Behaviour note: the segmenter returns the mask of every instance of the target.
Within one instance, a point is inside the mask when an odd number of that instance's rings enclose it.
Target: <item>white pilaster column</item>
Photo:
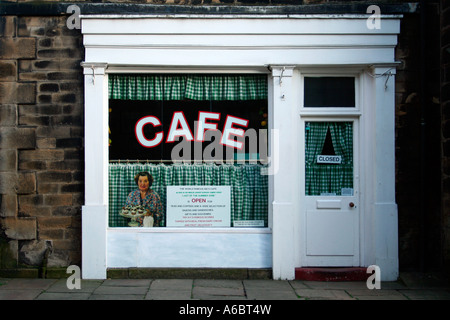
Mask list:
[[[376,76],[374,77],[375,119],[375,134],[373,142],[374,166],[373,170],[374,194],[374,242],[375,264],[380,267],[382,281],[393,281],[398,279],[398,225],[397,206],[395,200],[395,69],[390,66],[377,66],[372,69],[372,74]]]
[[[84,69],[85,81],[85,136],[84,140],[85,156],[85,204],[82,208],[82,279],[106,279],[106,232],[108,217],[107,210],[108,206],[108,79],[105,71],[107,67],[107,63],[81,63]]]
[[[273,175],[271,178],[273,182],[273,197],[272,208],[273,216],[272,225],[273,247],[273,278],[280,280],[287,280],[295,278],[294,252],[294,191],[295,181],[299,178],[295,174],[297,165],[294,160],[297,158],[293,154],[297,152],[296,136],[297,137],[295,121],[299,121],[296,112],[295,101],[292,83],[293,71],[294,67],[290,66],[272,66],[272,75],[273,79],[271,82],[272,102],[273,108],[271,129],[277,133],[271,135],[272,153],[278,151],[278,154],[272,154]]]

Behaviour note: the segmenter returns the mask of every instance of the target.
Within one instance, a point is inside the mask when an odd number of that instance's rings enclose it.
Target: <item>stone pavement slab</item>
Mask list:
[[[400,274],[400,281],[405,284],[406,287],[410,289],[426,289],[424,288],[433,289],[437,289],[450,288],[450,281],[449,276],[442,273],[431,273],[409,272],[404,272]]]
[[[230,288],[218,287],[220,288],[214,287],[202,287],[194,286],[192,293],[192,297],[195,299],[207,300],[208,299],[217,299],[226,297],[245,298],[245,293],[243,288]]]
[[[146,300],[190,300],[191,298],[191,290],[178,290],[172,289],[174,290],[151,290],[146,294],[145,299]]]
[[[38,297],[37,295],[36,300],[86,300],[91,296],[91,292],[43,292]]]
[[[115,286],[134,287],[149,287],[152,281],[151,279],[108,279],[103,281],[102,286]]]
[[[385,295],[375,295],[369,296],[365,295],[367,296],[359,296],[354,298],[357,300],[398,300],[410,300],[406,297],[401,295],[391,295],[393,296]]]
[[[194,280],[190,279],[156,279],[151,282],[150,290],[172,290],[191,291],[192,289],[193,284]]]
[[[258,289],[252,288],[254,289],[246,289],[246,291],[247,299],[252,300],[298,300],[299,298],[294,291],[295,290],[276,290],[270,289],[264,290]]]
[[[154,279],[151,283],[149,292],[146,294],[145,299],[148,300],[187,300],[191,299],[192,289],[193,284],[194,280],[190,279]]]
[[[416,290],[412,289],[410,290],[399,290],[399,292],[411,300],[450,300],[450,292],[447,288],[447,290],[441,289],[428,289]]]
[[[21,289],[13,290],[15,289],[11,290],[0,290],[0,301],[3,300],[33,300],[37,297],[42,293],[42,290],[38,289],[38,290],[34,289],[30,290],[30,289]]]
[[[355,300],[355,298],[354,298],[348,294],[345,290],[323,289],[297,289],[296,292],[299,297],[304,298],[310,300],[318,300],[318,299],[322,300],[326,299],[327,300]]]
[[[96,280],[81,280],[81,289],[67,289],[67,279],[48,279],[0,278],[0,300],[128,300],[272,300],[450,300],[450,286],[446,283],[440,283],[435,279],[411,278],[406,281],[382,282],[380,290],[368,289],[365,281],[357,282],[326,282],[293,280],[289,281],[263,280],[176,279],[118,279]]]
[[[34,279],[20,278],[16,278],[12,279],[6,279],[2,280],[2,285],[0,285],[0,290],[45,290],[53,284],[59,280],[55,279],[38,279],[32,278]]]
[[[349,295],[359,300],[408,300],[405,296],[396,290],[387,289],[383,289],[383,287],[380,289],[373,289],[371,290],[367,288],[365,289],[351,289],[345,290]]]
[[[67,285],[67,279],[59,279],[58,281],[54,283],[44,291],[47,293],[91,293],[103,283],[103,280],[86,280],[82,279],[80,282],[80,289],[69,289]]]
[[[241,280],[236,280],[216,279],[195,279],[194,282],[194,286],[199,287],[223,288],[234,288],[243,289],[243,281]]]
[[[293,280],[289,281],[290,285],[295,289],[308,289],[311,287],[306,286],[304,283],[304,281],[298,280]]]
[[[292,290],[292,288],[289,282],[289,281],[266,280],[243,280],[244,287],[247,289],[259,289],[280,290]]]
[[[244,280],[243,282],[246,293],[248,299],[253,300],[295,300],[299,299],[294,289],[291,285],[289,281],[260,280]]]
[[[194,279],[192,294],[193,299],[208,300],[233,300],[246,299],[244,288],[243,284],[241,280],[224,280],[210,279],[212,280],[204,279]]]
[[[103,285],[103,284],[97,288],[93,291],[93,294],[112,295],[140,295],[145,296],[149,289],[148,287],[142,286],[117,286]]]
[[[145,296],[138,294],[140,295],[128,294],[92,294],[89,298],[88,300],[143,300]]]

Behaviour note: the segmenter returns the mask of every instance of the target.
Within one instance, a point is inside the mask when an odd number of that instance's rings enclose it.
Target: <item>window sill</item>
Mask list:
[[[134,227],[107,227],[108,232],[129,233],[219,233],[228,234],[232,233],[241,234],[272,234],[272,228],[245,228],[241,227],[219,228],[195,228],[173,227],[158,227],[154,228]]]

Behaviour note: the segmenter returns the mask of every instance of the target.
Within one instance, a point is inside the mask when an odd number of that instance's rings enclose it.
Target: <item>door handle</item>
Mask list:
[[[351,203],[350,201],[349,206],[351,208],[355,207],[355,205],[352,201]]]

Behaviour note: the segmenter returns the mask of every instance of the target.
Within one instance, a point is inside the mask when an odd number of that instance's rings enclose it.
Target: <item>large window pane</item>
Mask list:
[[[143,220],[121,215],[140,201],[135,178],[139,172],[148,172],[153,179],[151,189],[158,197],[162,217],[155,220],[154,227],[175,226],[193,226],[264,227],[268,226],[268,177],[265,173],[265,165],[251,160],[266,159],[267,153],[267,76],[243,75],[197,75],[131,76],[117,77],[112,75],[110,79],[109,122],[110,137],[109,196],[109,227],[145,226]],[[224,206],[229,211],[227,219],[216,216],[214,210]],[[179,206],[182,213],[177,219],[187,221],[174,221],[172,212],[169,220],[166,213],[176,211]],[[134,191],[133,206],[126,205]],[[226,204],[213,202],[219,199],[229,199]],[[188,160],[189,163],[180,163],[179,159]]]

